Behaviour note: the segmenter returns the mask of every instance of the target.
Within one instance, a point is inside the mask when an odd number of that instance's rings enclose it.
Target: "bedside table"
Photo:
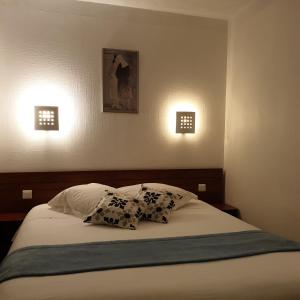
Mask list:
[[[235,207],[228,204],[222,203],[209,203],[213,206],[224,212],[225,212],[235,217],[239,218],[240,216],[239,209]]]
[[[8,251],[12,243],[12,239],[15,233],[21,224],[26,214],[25,212],[18,212],[16,213],[0,213],[0,262],[4,258]]]

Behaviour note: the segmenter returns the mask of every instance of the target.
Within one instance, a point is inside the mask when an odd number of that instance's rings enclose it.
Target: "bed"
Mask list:
[[[134,268],[87,272],[74,274],[51,276],[18,278],[6,281],[0,284],[0,299],[44,300],[48,299],[59,300],[106,299],[110,300],[123,299],[221,299],[225,300],[230,299],[300,299],[300,251],[280,252],[201,263],[192,263]],[[191,199],[185,206],[173,212],[169,224],[164,224],[149,222],[141,222],[137,230],[129,230],[113,227],[84,224],[78,217],[54,211],[46,204],[37,205],[31,209],[15,237],[10,253],[27,246],[41,245],[71,244],[104,241],[150,239],[157,238],[201,235],[258,230],[254,226],[250,225],[219,210],[207,203],[196,199]]]

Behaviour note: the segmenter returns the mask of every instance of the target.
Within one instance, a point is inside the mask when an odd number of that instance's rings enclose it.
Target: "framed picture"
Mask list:
[[[111,49],[104,48],[103,51],[103,112],[137,113],[138,113],[138,52],[134,51]]]

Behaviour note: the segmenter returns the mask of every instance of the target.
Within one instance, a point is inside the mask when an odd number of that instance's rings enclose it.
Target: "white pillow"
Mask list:
[[[170,192],[178,196],[175,202],[175,206],[172,210],[176,210],[178,209],[184,205],[189,201],[192,199],[198,199],[197,195],[190,192],[181,188],[165,184],[159,183],[143,183],[143,185],[152,189],[153,189],[164,192]],[[132,197],[136,197],[138,193],[141,188],[142,184],[138,184],[136,185],[126,186],[116,189],[120,192],[125,193],[132,196]]]
[[[71,214],[81,218],[83,218],[90,214],[95,208],[103,197],[106,195],[106,191],[114,192],[117,190],[112,187],[96,183],[91,183],[89,184],[73,186],[61,192],[48,202],[48,204],[52,209],[62,213]]]

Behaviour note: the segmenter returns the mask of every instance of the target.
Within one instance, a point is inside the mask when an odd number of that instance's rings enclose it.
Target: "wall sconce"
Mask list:
[[[176,133],[195,133],[195,112],[176,112]]]
[[[35,106],[35,130],[59,130],[58,111],[58,107],[56,106]]]

